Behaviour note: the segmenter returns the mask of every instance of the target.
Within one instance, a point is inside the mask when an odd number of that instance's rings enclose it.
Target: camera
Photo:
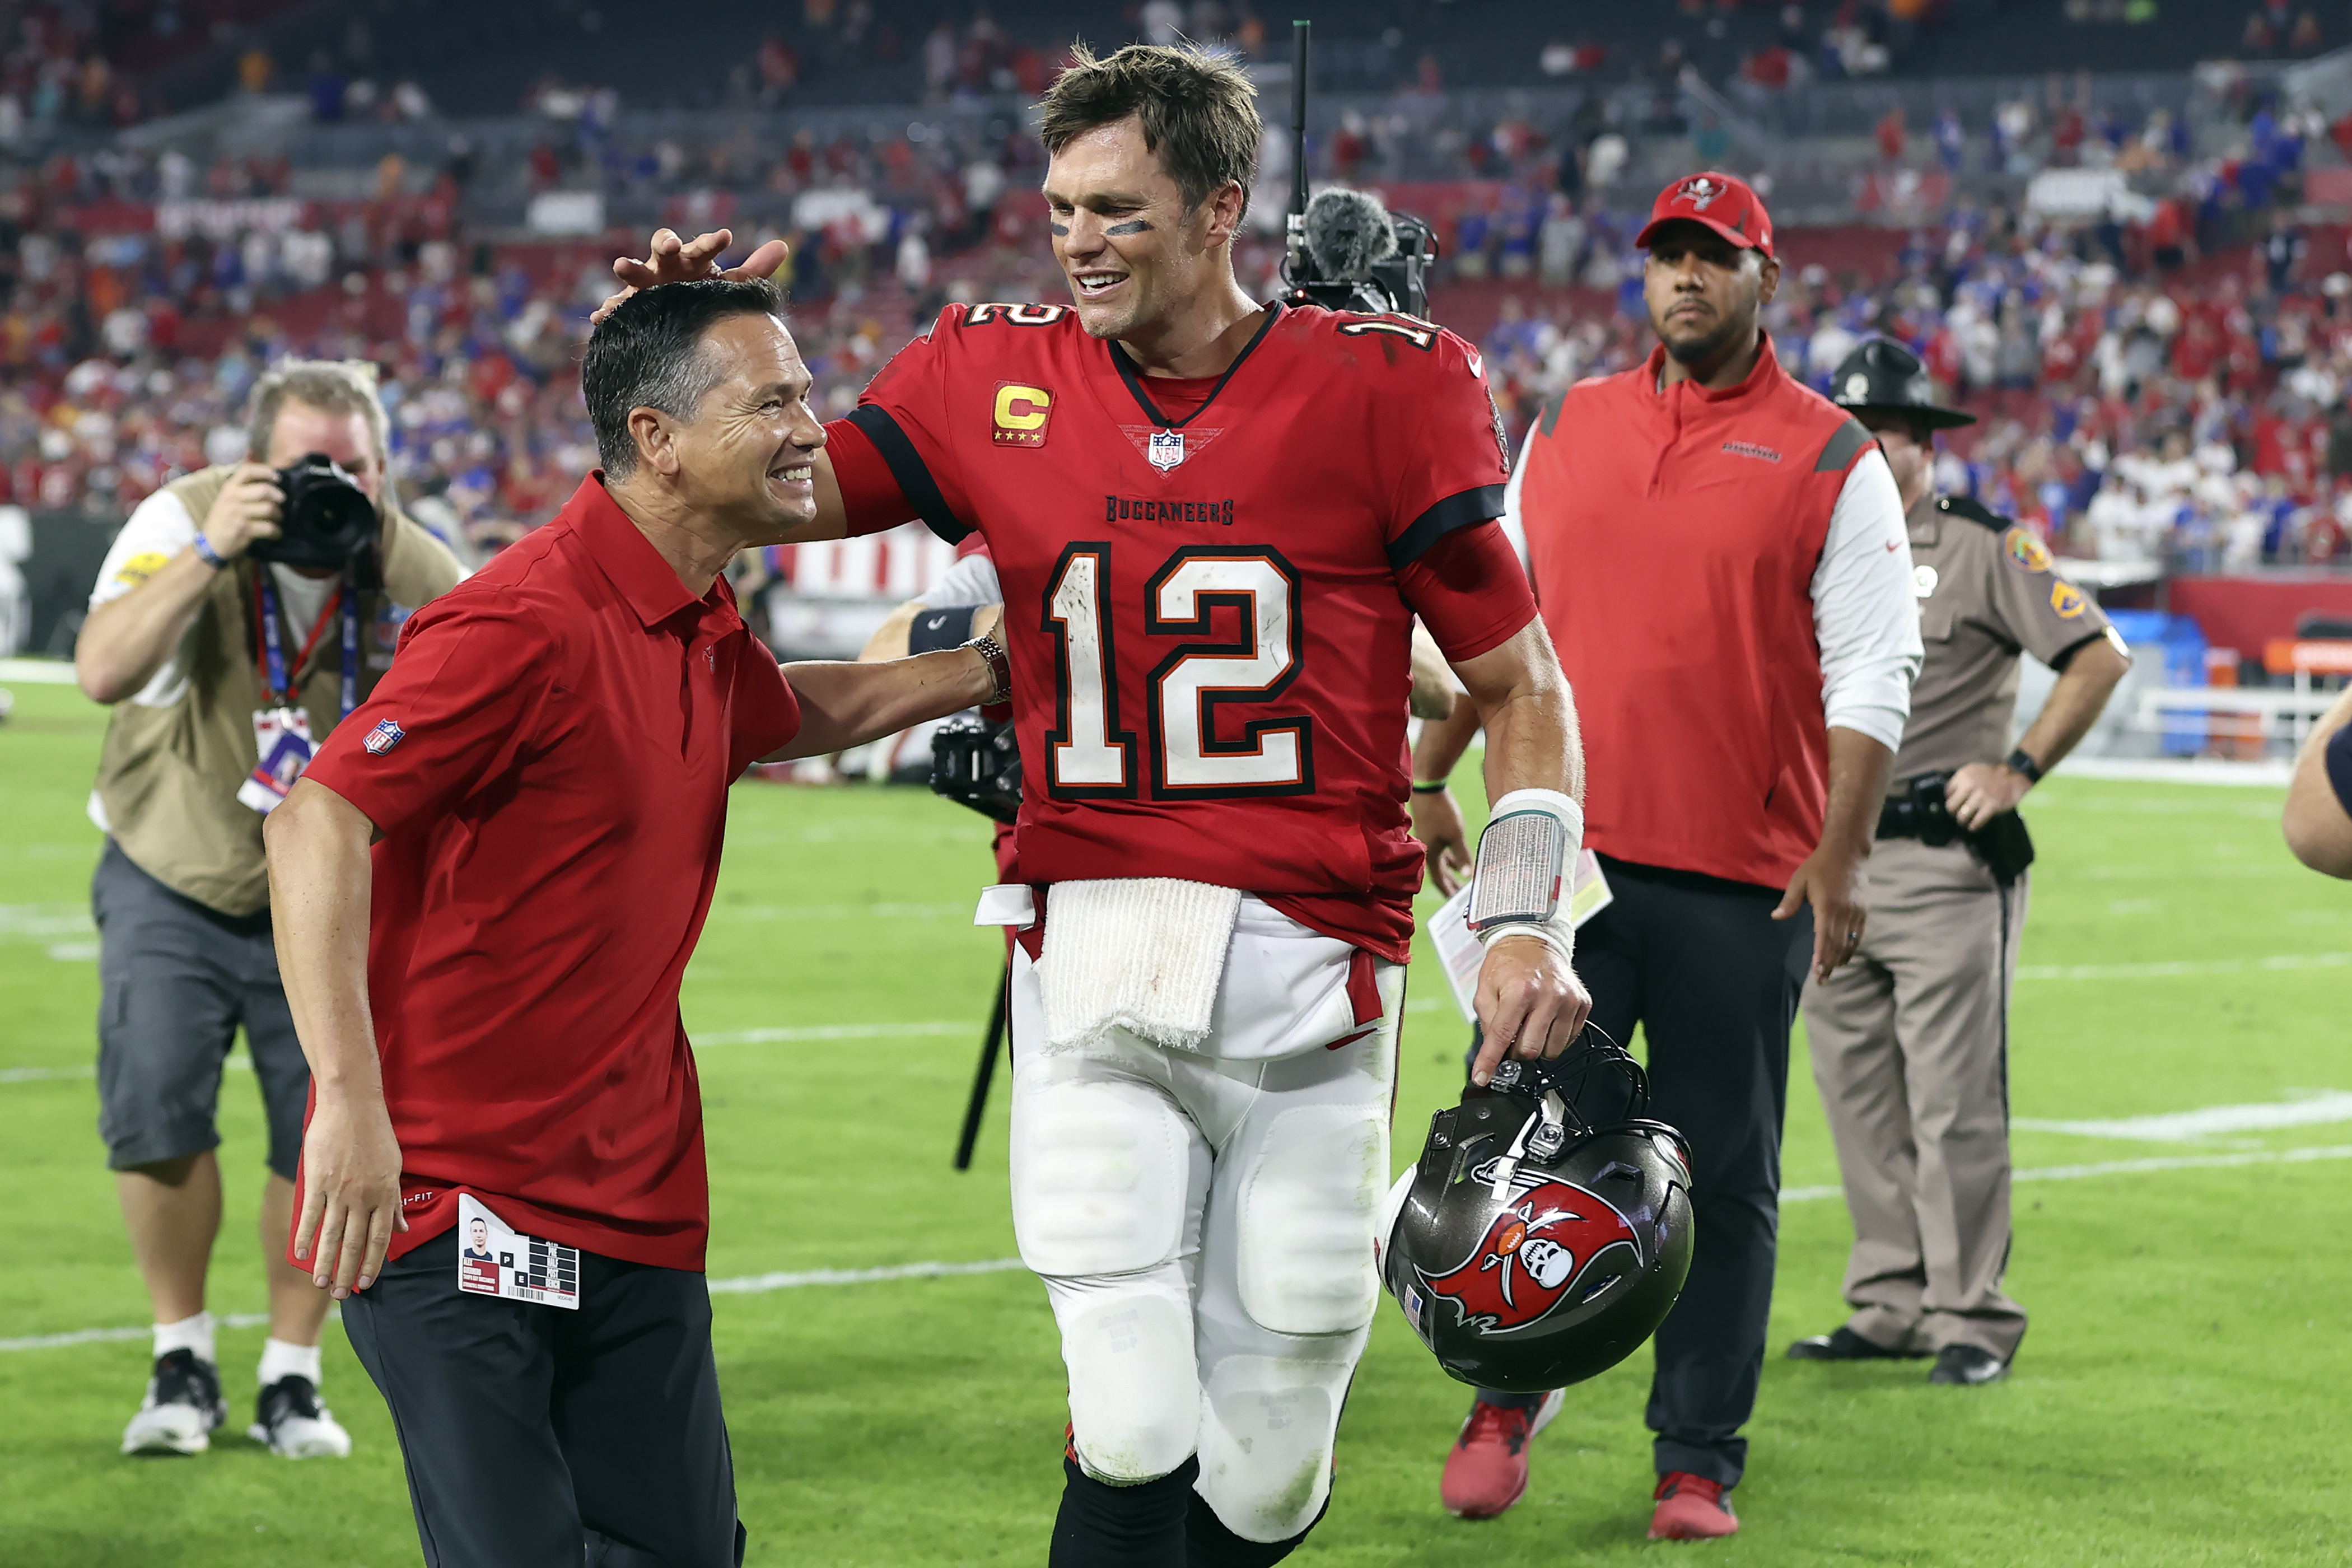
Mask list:
[[[1022,764],[1013,724],[992,724],[976,716],[968,715],[946,721],[933,733],[932,792],[1004,824],[1016,819],[1022,804]]]
[[[284,498],[279,537],[255,541],[248,552],[254,558],[297,567],[342,570],[375,542],[381,527],[376,505],[349,472],[325,454],[313,452],[276,473]]]

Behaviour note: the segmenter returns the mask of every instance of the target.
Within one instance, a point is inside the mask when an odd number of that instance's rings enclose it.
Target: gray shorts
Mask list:
[[[224,1064],[238,1026],[244,1026],[269,1127],[268,1169],[292,1180],[300,1149],[310,1079],[278,973],[268,914],[232,918],[181,895],[136,866],[110,837],[92,879],[93,917],[100,933],[101,1005],[99,1019],[100,1130],[113,1170],[131,1169],[201,1152],[219,1145],[216,1111]]]

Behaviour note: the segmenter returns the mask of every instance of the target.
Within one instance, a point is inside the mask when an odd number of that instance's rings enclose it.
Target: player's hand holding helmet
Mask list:
[[[1437,1112],[1419,1163],[1397,1180],[1376,1238],[1381,1274],[1414,1329],[1450,1375],[1482,1387],[1534,1394],[1595,1377],[1632,1354],[1657,1328],[1675,1301],[1691,1266],[1694,1247],[1689,1152],[1675,1129],[1646,1117],[1647,1084],[1641,1067],[1621,1047],[1590,1026],[1558,1063],[1505,1062],[1488,1088],[1466,1087],[1457,1107]]]

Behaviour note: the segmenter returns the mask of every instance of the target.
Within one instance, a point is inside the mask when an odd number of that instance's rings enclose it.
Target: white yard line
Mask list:
[[[2332,1145],[2267,1151],[2252,1151],[2224,1154],[2174,1156],[2018,1170],[2012,1173],[2012,1182],[2024,1183],[2080,1180],[2104,1176],[2276,1163],[2352,1159],[2352,1145]],[[1838,1184],[1782,1189],[1781,1204],[1808,1202],[1841,1196],[1843,1189]]]
[[[2270,1131],[2352,1121],[2352,1092],[2326,1091],[2305,1099],[2283,1102],[2217,1106],[2185,1111],[2107,1120],[2070,1120],[2015,1119],[2011,1125],[2020,1130],[2088,1137],[2154,1142],[2190,1142],[2217,1134]]]
[[[929,1261],[859,1269],[821,1269],[771,1273],[709,1281],[708,1289],[712,1294],[731,1293],[757,1294],[783,1289],[817,1286],[835,1286],[904,1279],[977,1275],[1016,1270],[1024,1267],[1017,1257],[967,1262]]]
[[[758,1294],[784,1289],[1013,1272],[1023,1267],[1017,1258],[968,1261],[929,1261],[858,1269],[820,1269],[779,1272],[710,1280],[707,1289],[714,1294]],[[2022,1170],[2012,1175],[2017,1183],[2082,1180],[2094,1177],[2274,1163],[2352,1159],[2352,1144],[2197,1156],[2168,1157]],[[152,1331],[144,1326],[93,1329],[0,1340],[0,1352],[47,1349],[144,1338]],[[1833,1185],[1784,1189],[1780,1197],[1784,1205],[1840,1197],[1842,1188]],[[239,1314],[222,1319],[225,1328],[249,1328],[265,1324],[265,1315]]]
[[[0,658],[0,681],[12,681],[22,684],[72,685],[76,679],[74,666],[70,661],[15,658]]]
[[[2283,787],[2290,781],[2293,763],[2284,761],[2233,761],[2219,759],[2132,759],[2093,757],[2077,754],[2064,759],[2052,775],[2056,778],[2096,779],[2157,783],[2246,786]]]
[[[2268,955],[2255,958],[2090,965],[2021,965],[2015,975],[2019,982],[2067,981],[2118,981],[2322,970],[2352,966],[2352,952]]]

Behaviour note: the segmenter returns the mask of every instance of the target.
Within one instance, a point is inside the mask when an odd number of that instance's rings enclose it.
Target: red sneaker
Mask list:
[[[1511,1408],[1479,1401],[1475,1403],[1444,1468],[1440,1496],[1446,1511],[1464,1519],[1485,1519],[1501,1515],[1521,1499],[1528,1486],[1529,1472],[1526,1447],[1557,1415],[1564,1401],[1564,1392],[1554,1390],[1535,1408]]]
[[[1658,1504],[1648,1533],[1651,1540],[1707,1540],[1733,1535],[1739,1525],[1725,1497],[1726,1489],[1717,1482],[1679,1470],[1663,1476],[1654,1495]]]

